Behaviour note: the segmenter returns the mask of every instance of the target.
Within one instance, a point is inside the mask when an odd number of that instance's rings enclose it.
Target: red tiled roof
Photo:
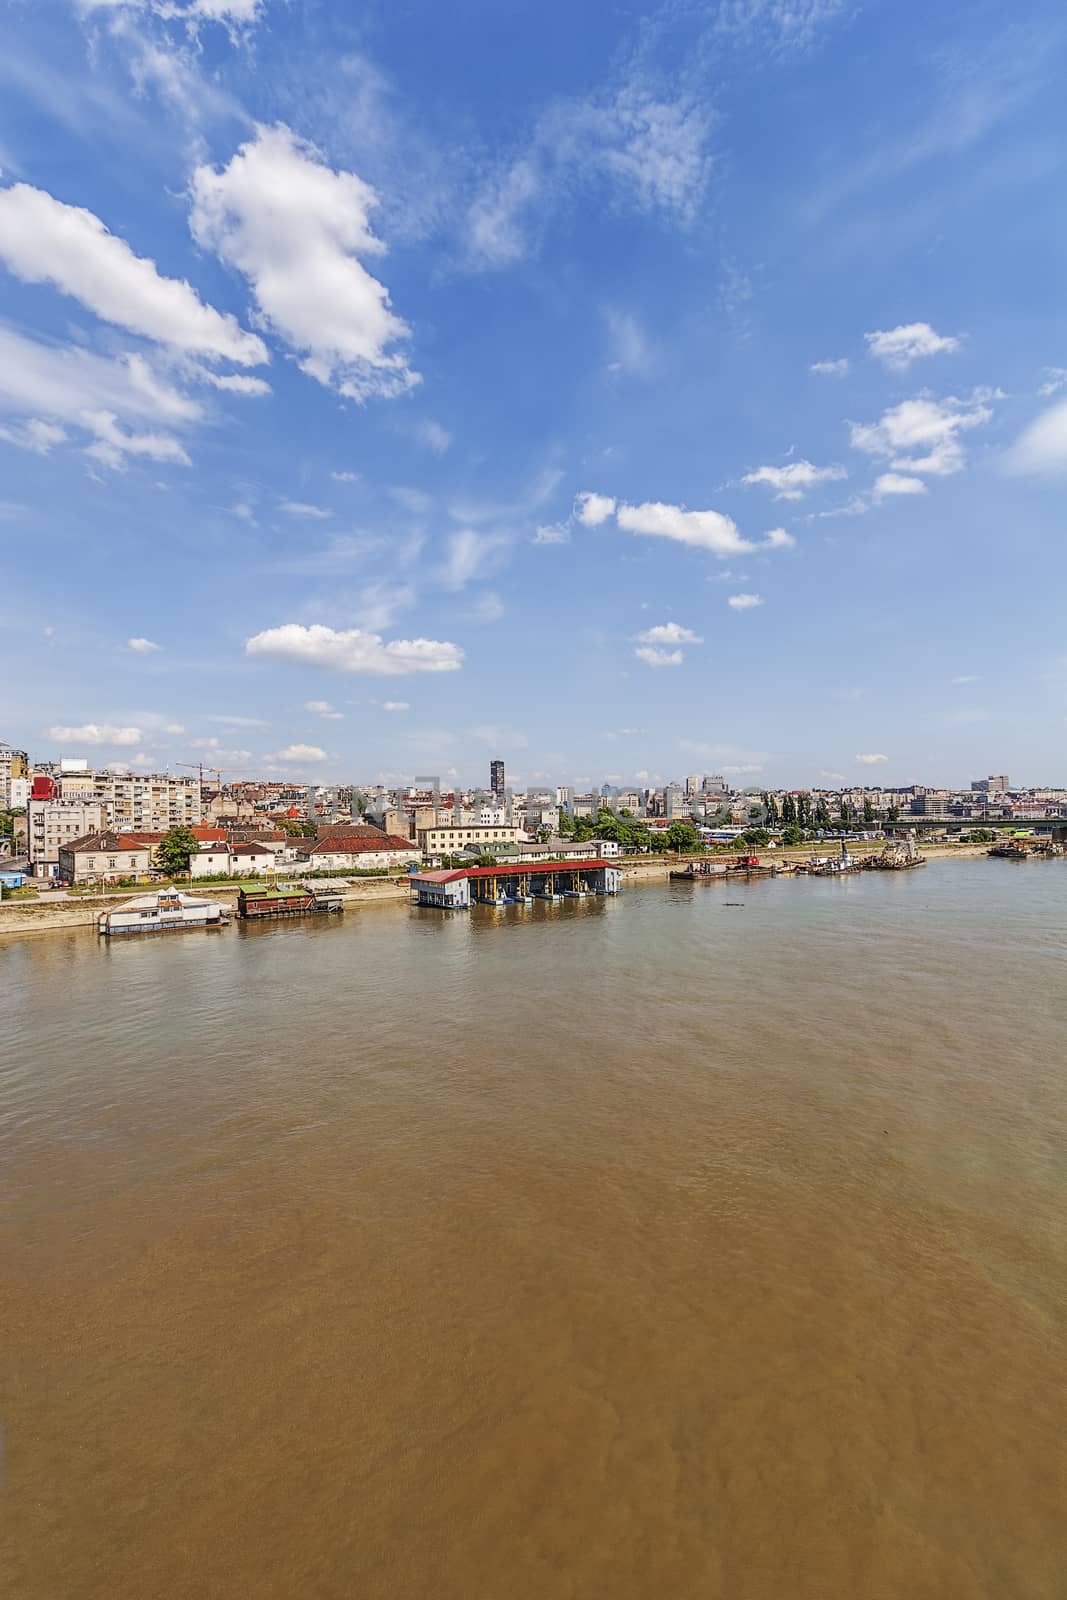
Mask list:
[[[412,841],[393,835],[383,834],[374,830],[372,836],[352,833],[344,833],[317,840],[311,846],[310,854],[357,854],[399,850],[419,854],[418,848]]]

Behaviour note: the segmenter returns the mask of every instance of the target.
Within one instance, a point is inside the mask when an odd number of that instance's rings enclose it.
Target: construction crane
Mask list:
[[[222,773],[220,769],[210,767],[201,762],[195,764],[176,762],[175,765],[193,771],[197,771],[202,785],[205,771],[216,776],[219,791],[222,789]]]

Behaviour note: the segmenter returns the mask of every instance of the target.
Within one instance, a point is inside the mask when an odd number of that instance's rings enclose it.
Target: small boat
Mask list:
[[[1032,852],[1030,847],[1021,841],[1014,841],[999,842],[988,850],[988,856],[1019,861],[1030,860]]]
[[[861,864],[865,870],[887,870],[892,871],[907,870],[925,865],[926,857],[919,853],[915,840],[910,837],[905,843],[891,842],[887,844],[881,853],[867,858]]]
[[[97,923],[98,933],[105,936],[159,932],[196,927],[223,927],[230,921],[226,909],[221,903],[171,889],[166,889],[128,901],[119,906],[101,913]]]

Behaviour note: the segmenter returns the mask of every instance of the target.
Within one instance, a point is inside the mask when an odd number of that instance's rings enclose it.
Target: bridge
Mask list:
[[[913,828],[917,831],[929,829],[960,831],[972,831],[978,829],[1001,831],[1031,831],[1036,834],[1050,835],[1058,842],[1067,842],[1067,812],[1054,816],[1035,819],[991,817],[962,818],[952,815],[901,816],[894,822],[884,824],[886,834],[905,833]]]

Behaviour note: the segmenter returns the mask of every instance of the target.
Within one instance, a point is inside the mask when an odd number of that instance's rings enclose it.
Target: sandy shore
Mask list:
[[[0,905],[0,945],[7,938],[75,929],[94,930],[100,910],[120,904],[122,897],[111,895],[61,901],[13,901]],[[346,910],[367,909],[382,904],[394,904],[409,897],[407,878],[354,880],[343,894]],[[624,877],[636,881],[666,880],[670,871],[679,869],[689,857],[651,856],[618,860]],[[960,845],[925,845],[921,847],[928,860],[973,858],[986,854],[989,847],[983,844]],[[793,864],[806,861],[813,853],[832,853],[833,846],[820,847],[809,845],[762,853],[763,860]],[[228,905],[236,905],[238,889],[205,885],[202,892]],[[733,852],[707,858],[725,864],[733,858]],[[864,852],[878,848],[876,841],[869,841]],[[130,890],[131,896],[144,891]]]

